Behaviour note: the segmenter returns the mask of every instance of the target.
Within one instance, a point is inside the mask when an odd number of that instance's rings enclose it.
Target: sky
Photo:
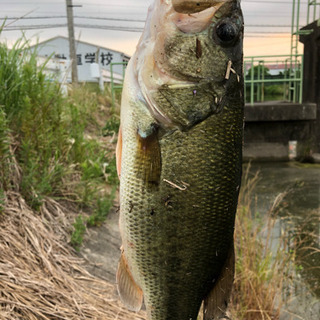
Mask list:
[[[134,53],[136,45],[143,29],[148,7],[154,0],[73,0],[73,7],[76,39],[123,52],[130,55]],[[245,23],[244,56],[286,54],[290,53],[290,42],[292,11],[292,0],[271,0],[267,1],[257,0],[242,0],[241,4],[244,16]],[[22,34],[20,29],[25,26],[36,28],[31,30],[24,30],[25,34],[32,44],[46,40],[59,35],[67,37],[66,0],[0,0],[0,18],[5,27],[0,36],[0,41],[6,41],[10,47]],[[305,26],[307,13],[307,0],[300,0],[300,27]],[[301,54],[304,48],[300,45],[299,50]],[[110,30],[115,28],[123,30]],[[44,28],[53,26],[55,28]]]

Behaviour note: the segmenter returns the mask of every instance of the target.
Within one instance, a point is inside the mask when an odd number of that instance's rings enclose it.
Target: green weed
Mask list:
[[[87,225],[91,227],[96,226],[100,226],[105,220],[112,206],[115,195],[116,188],[113,188],[113,189],[110,195],[100,198],[97,199],[97,203],[96,208],[93,214],[88,217],[87,221]]]
[[[79,251],[82,244],[84,235],[86,230],[85,222],[81,214],[75,220],[74,224],[73,225],[74,230],[72,233],[70,243],[77,251]]]
[[[70,90],[67,97],[62,95],[59,84],[45,72],[45,65],[38,66],[36,50],[30,50],[26,39],[22,38],[9,50],[5,44],[0,44],[0,59],[1,63],[0,74],[0,187],[6,191],[13,188],[11,168],[19,168],[19,183],[15,182],[14,186],[18,185],[18,190],[33,209],[39,210],[44,200],[49,197],[71,201],[93,213],[92,224],[97,225],[105,218],[111,206],[114,194],[110,195],[100,191],[104,188],[109,190],[118,184],[115,174],[115,161],[113,157],[113,150],[100,142],[103,126],[111,112],[111,98],[107,91],[101,94],[89,86],[79,86]],[[83,218],[78,218],[75,223],[75,233],[71,242],[78,246],[87,221]]]
[[[6,197],[3,189],[0,188],[0,214],[2,214],[5,207],[5,201]]]
[[[289,276],[293,268],[294,252],[289,250],[288,243],[288,238],[286,234],[275,241],[273,233],[275,222],[274,218],[277,207],[273,206],[273,211],[269,213],[266,219],[256,219],[256,215],[252,212],[254,198],[252,193],[256,185],[258,175],[249,178],[249,170],[244,179],[242,190],[240,196],[240,201],[236,218],[235,237],[235,250],[236,258],[234,287],[230,307],[231,318],[242,320],[273,319],[279,319],[282,308],[285,302],[282,294],[286,285],[292,280]]]
[[[7,121],[5,112],[0,106],[0,187],[4,189],[8,189],[9,187],[9,182],[10,176],[9,178],[10,166],[10,159],[11,155],[10,150],[10,132]]]
[[[118,133],[120,124],[120,119],[118,115],[113,114],[107,121],[104,128],[103,129],[103,135],[106,136],[111,136]]]
[[[119,180],[117,172],[116,159],[116,157],[114,156],[110,158],[109,157],[109,162],[105,164],[105,172],[107,175],[107,182],[111,185],[117,185],[119,184]]]

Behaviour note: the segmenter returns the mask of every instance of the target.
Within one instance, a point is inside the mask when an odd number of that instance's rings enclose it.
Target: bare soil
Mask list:
[[[93,275],[109,282],[115,286],[115,280],[118,262],[120,255],[121,240],[118,225],[119,214],[115,205],[102,225],[103,226],[88,229],[88,233],[81,249],[80,254],[86,261],[85,267],[88,272]]]

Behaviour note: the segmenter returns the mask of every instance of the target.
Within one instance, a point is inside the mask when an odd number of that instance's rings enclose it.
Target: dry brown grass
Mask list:
[[[127,319],[145,319],[144,311],[138,314],[129,312],[122,308],[116,296],[113,285],[94,277],[86,272],[82,266],[83,261],[76,256],[72,248],[66,245],[69,235],[70,222],[67,217],[75,216],[55,201],[50,199],[45,200],[39,213],[34,212],[27,205],[19,193],[9,192],[5,194],[5,201],[0,218],[0,319],[13,320],[21,319],[25,320],[96,319]]]
[[[290,267],[290,255],[286,254],[287,247],[285,238],[281,239],[276,248],[272,248],[272,232],[275,221],[270,214],[265,221],[260,219],[252,210],[254,198],[253,191],[258,180],[258,173],[250,177],[250,165],[242,182],[242,189],[239,198],[239,203],[235,226],[235,239],[236,269],[233,292],[231,297],[230,310],[233,319],[254,320],[274,320],[279,319],[283,302],[281,295],[286,278],[284,275]],[[279,194],[272,208],[272,212],[274,212],[284,196]],[[261,239],[262,233],[264,239]]]
[[[298,282],[295,273],[299,263],[296,258],[297,246],[302,250],[307,250],[306,241],[298,239],[304,234],[292,225],[285,225],[276,232],[275,225],[282,218],[277,214],[281,208],[285,198],[289,191],[285,191],[276,197],[266,216],[262,217],[254,212],[254,191],[258,178],[258,173],[253,176],[249,174],[250,164],[242,185],[235,225],[235,236],[236,270],[233,291],[229,310],[231,315],[231,319],[244,320],[279,320],[283,314],[290,315],[287,306],[291,298],[287,288],[294,287]],[[316,250],[313,246],[310,250],[311,254],[315,254]]]

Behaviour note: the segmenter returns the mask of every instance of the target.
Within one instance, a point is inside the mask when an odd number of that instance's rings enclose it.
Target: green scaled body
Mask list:
[[[233,245],[234,222],[241,177],[243,121],[242,34],[242,15],[237,1],[219,4],[198,14],[199,23],[188,25],[190,14],[176,12],[173,7],[174,1],[157,0],[149,14],[147,25],[137,50],[128,67],[121,109],[121,129],[117,151],[118,166],[120,177],[120,230],[123,243],[117,278],[118,289],[122,300],[129,308],[138,311],[144,298],[149,320],[196,320],[201,304],[204,299],[204,319],[219,319],[226,309],[233,280],[233,266],[234,262]],[[224,29],[224,24],[230,23],[234,30]],[[156,24],[158,31],[153,29]]]

